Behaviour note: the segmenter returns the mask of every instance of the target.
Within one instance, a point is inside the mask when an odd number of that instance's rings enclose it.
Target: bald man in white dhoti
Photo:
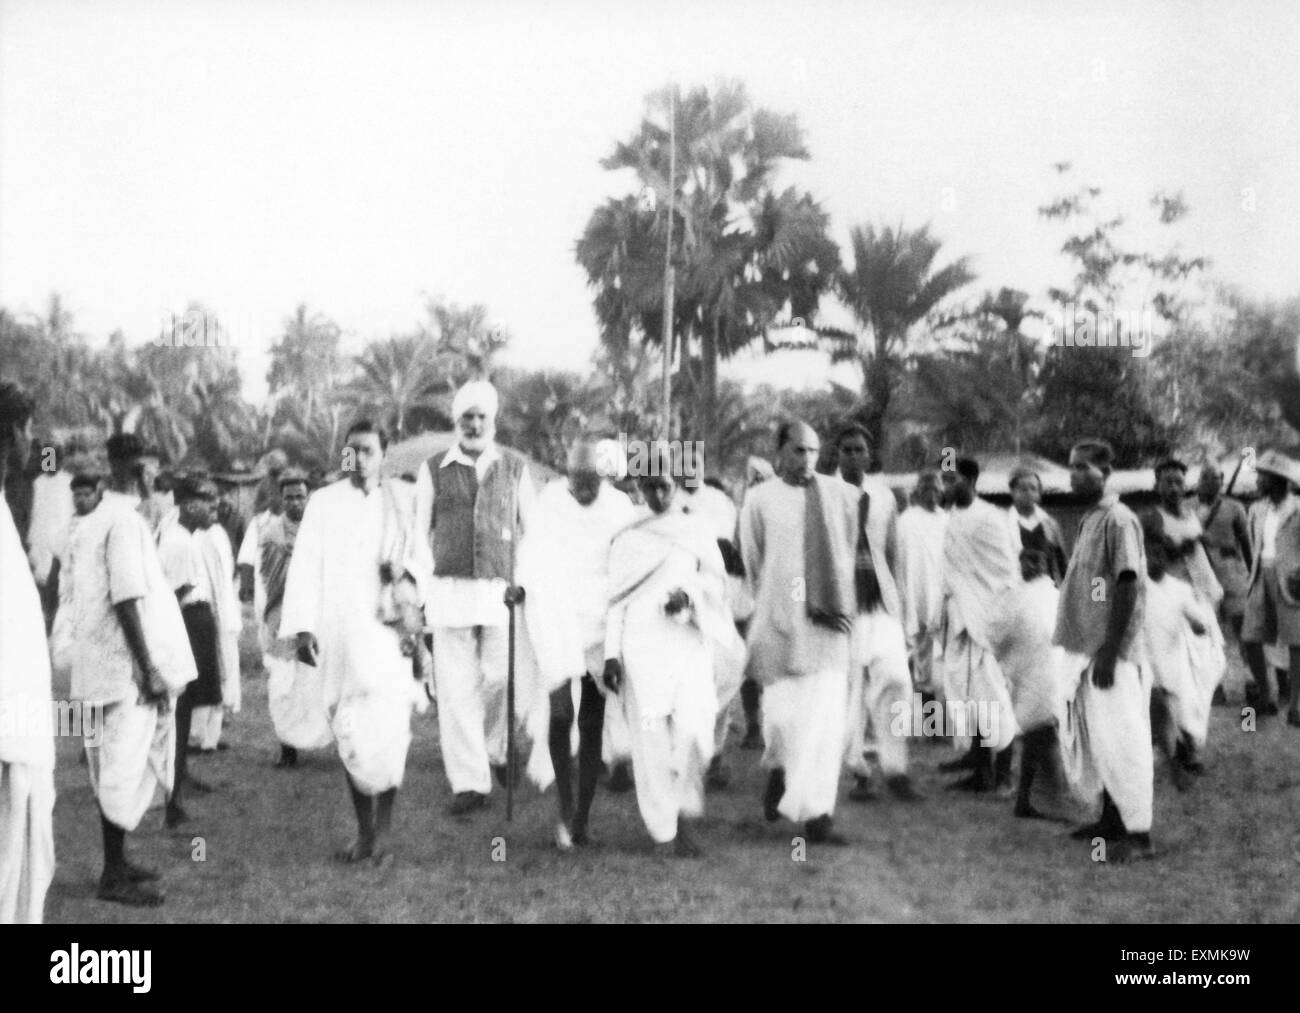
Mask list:
[[[32,401],[12,384],[0,384],[0,924],[43,922],[45,896],[54,872],[55,859],[52,817],[54,800],[51,674],[41,604],[4,491],[10,459],[19,471],[26,466],[32,439]]]
[[[913,668],[913,685],[915,690],[931,697],[939,696],[943,680],[935,676],[935,664],[940,638],[943,594],[942,573],[943,548],[949,514],[939,506],[942,494],[939,476],[935,470],[923,470],[918,475],[913,504],[899,515],[896,525],[898,565],[896,574],[904,626]]]
[[[503,787],[507,772],[507,609],[503,597],[515,578],[516,553],[535,495],[524,457],[494,443],[498,396],[491,384],[474,380],[457,391],[452,412],[457,428],[457,443],[420,466],[416,481],[417,523],[427,574],[431,575],[427,613],[433,632],[433,659],[442,758],[454,796],[449,812],[461,816],[486,806],[494,772]],[[520,715],[529,713],[528,701],[518,701]]]
[[[638,484],[651,514],[615,536],[609,556],[610,607],[607,620],[604,684],[626,696],[638,805],[645,824],[655,844],[679,857],[695,857],[703,852],[689,825],[703,815],[705,770],[714,750],[714,724],[719,707],[715,682],[715,656],[730,656],[738,671],[742,663],[734,621],[726,604],[726,573],[721,553],[707,524],[690,514],[669,509],[677,489],[666,449],[655,457],[661,465],[638,477]]]
[[[763,685],[764,766],[770,770],[763,810],[769,822],[782,817],[804,822],[807,839],[815,843],[846,843],[832,825],[846,731],[850,631],[856,606],[853,580],[859,493],[838,477],[816,475],[814,468],[820,448],[818,437],[805,423],[784,423],[777,438],[780,481],[769,481],[749,491],[741,511],[740,548],[756,607],[748,632],[751,674]]]
[[[554,839],[561,850],[588,843],[589,815],[599,776],[606,709],[605,686],[598,681],[603,670],[610,542],[637,514],[628,497],[605,481],[596,441],[580,438],[568,453],[568,477],[550,482],[539,495],[519,550],[517,582],[525,591],[523,614],[539,684],[531,695],[534,711],[529,722],[534,750],[528,774],[543,791],[554,780],[560,807]],[[575,684],[577,693],[578,759],[576,807],[574,795],[571,738],[573,728]]]
[[[111,481],[99,505],[75,526],[70,547],[69,598],[72,652],[71,697],[84,707],[101,708],[103,716],[96,735],[84,738],[89,774],[101,815],[105,860],[97,897],[138,907],[162,904],[164,895],[153,885],[158,873],[130,862],[125,855],[125,835],[136,828],[158,793],[170,794],[175,774],[175,701],[197,673],[179,603],[164,577],[153,533],[137,509],[137,468],[144,449],[134,434],[119,434],[107,441]]]
[[[338,862],[383,862],[388,858],[393,806],[403,779],[411,736],[410,721],[420,688],[414,678],[410,654],[422,629],[420,568],[416,560],[413,504],[408,483],[380,478],[387,437],[379,426],[364,420],[354,423],[348,432],[343,464],[346,477],[317,491],[308,502],[289,565],[280,630],[297,634],[299,661],[320,668],[325,704],[343,763],[358,825],[357,841],[334,854]]]
[[[1011,747],[1018,732],[1008,684],[993,651],[990,627],[995,611],[1003,605],[1008,591],[1021,580],[1018,561],[1019,547],[1014,544],[1005,513],[975,495],[980,466],[972,458],[958,458],[953,468],[943,470],[941,478],[951,510],[945,536],[943,569],[944,593],[943,673],[945,699],[951,714],[961,710],[951,705],[961,704],[970,716],[972,704],[983,717],[984,730],[956,728],[955,742],[960,747],[970,741],[970,749],[963,758],[940,769],[969,768],[971,773],[949,787],[976,792],[1011,789]]]

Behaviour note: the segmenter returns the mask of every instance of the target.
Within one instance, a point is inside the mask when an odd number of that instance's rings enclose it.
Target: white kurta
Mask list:
[[[196,707],[193,712],[191,741],[203,750],[216,749],[221,736],[225,712],[238,713],[241,708],[242,692],[240,673],[238,640],[242,627],[242,611],[233,583],[235,564],[228,535],[220,525],[214,524],[209,528],[195,531],[194,536],[206,576],[207,592],[216,627],[220,670],[222,704]]]
[[[914,684],[917,690],[937,693],[940,688],[933,674],[940,643],[939,631],[942,617],[942,570],[943,546],[948,516],[943,510],[928,511],[916,505],[902,512],[896,523],[897,555],[897,580],[902,611],[903,626],[914,668]]]
[[[410,739],[410,717],[416,693],[411,660],[401,653],[399,633],[378,619],[381,586],[380,557],[383,528],[383,493],[378,488],[368,494],[345,479],[317,491],[308,502],[289,566],[280,631],[285,636],[308,631],[317,637],[324,700],[339,747],[340,756],[352,780],[368,795],[401,786]]]
[[[806,613],[804,543],[807,489],[772,480],[750,490],[741,512],[740,535],[742,558],[756,604],[748,635],[751,671],[765,686],[763,700],[764,767],[784,769],[786,790],[778,808],[789,820],[804,821],[833,813],[845,743],[849,635],[813,624]],[[857,524],[857,492],[841,482],[850,529]]]
[[[1063,651],[1052,643],[1059,601],[1059,592],[1047,575],[1028,582],[1019,582],[1006,593],[1005,606],[994,617],[990,625],[990,637],[995,655],[1007,681],[1017,726],[1022,733],[1045,727],[1057,727],[1063,718],[1067,691]]]
[[[71,489],[72,475],[64,470],[50,474],[43,472],[37,475],[32,484],[31,519],[27,533],[29,562],[36,581],[42,585],[46,583],[54,560],[64,548],[68,527],[74,515],[74,507]]]
[[[55,862],[52,817],[55,794],[53,780],[54,758],[52,727],[30,720],[40,714],[52,717],[50,664],[44,637],[44,621],[39,598],[7,503],[0,493],[0,924],[42,922],[45,895],[53,876]]]

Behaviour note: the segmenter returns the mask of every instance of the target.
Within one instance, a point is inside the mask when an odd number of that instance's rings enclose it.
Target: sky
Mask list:
[[[968,294],[1010,285],[1038,296],[1071,275],[1059,249],[1066,232],[1036,215],[1038,206],[1083,181],[1103,188],[1102,205],[1127,215],[1134,244],[1211,257],[1214,276],[1265,298],[1300,294],[1300,5],[1291,0],[1214,3],[863,2],[859,0],[608,0],[417,2],[398,0],[87,2],[0,0],[0,304],[15,313],[40,312],[51,292],[61,293],[80,330],[98,341],[120,327],[131,343],[152,340],[163,315],[202,301],[232,328],[249,397],[265,395],[266,350],[299,302],[338,321],[349,349],[415,325],[427,295],[482,305],[514,338],[505,360],[521,366],[584,370],[598,341],[590,294],[572,251],[596,205],[637,188],[628,174],[603,171],[598,161],[637,129],[647,94],[674,80],[685,88],[739,78],[756,104],[798,115],[812,159],[785,167],[777,182],[808,190],[825,205],[842,248],[854,224],[930,226],[945,243],[940,259],[968,255],[980,277]],[[818,385],[830,375],[824,355],[738,364],[736,375]],[[1154,190],[1182,191],[1192,213],[1172,229],[1137,228]],[[1051,165],[1072,162],[1067,182]]]

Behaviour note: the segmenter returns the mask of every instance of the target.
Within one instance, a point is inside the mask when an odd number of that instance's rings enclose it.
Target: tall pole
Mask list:
[[[671,439],[671,373],[673,354],[674,278],[672,260],[673,229],[675,205],[675,167],[676,161],[675,138],[675,83],[670,86],[669,99],[670,155],[665,258],[662,341],[663,348],[662,401],[662,439]]]

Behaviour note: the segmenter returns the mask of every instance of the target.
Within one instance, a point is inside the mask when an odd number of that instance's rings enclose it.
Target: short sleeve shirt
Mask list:
[[[1147,574],[1142,529],[1137,516],[1113,495],[1108,495],[1086,513],[1080,522],[1076,541],[1060,591],[1054,642],[1072,653],[1094,657],[1105,641],[1119,576],[1128,571],[1135,575],[1138,596],[1133,615],[1120,645],[1119,659],[1137,662]]]

